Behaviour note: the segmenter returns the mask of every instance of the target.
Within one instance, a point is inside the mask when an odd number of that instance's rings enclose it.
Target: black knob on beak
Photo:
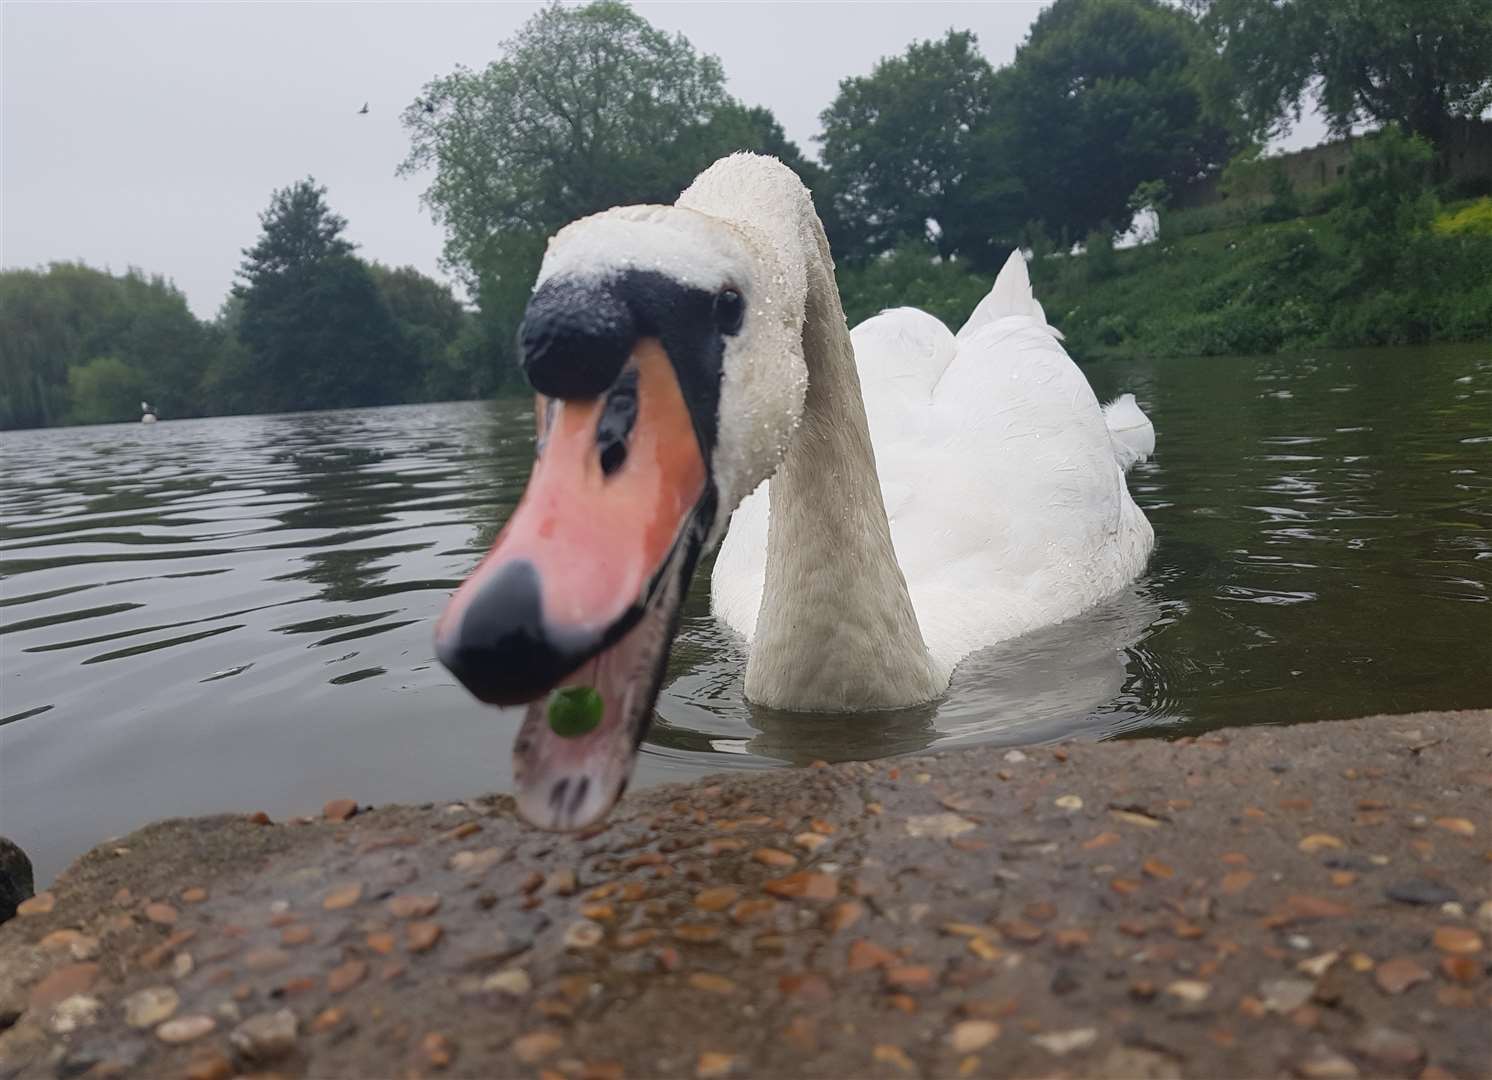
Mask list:
[[[528,304],[518,337],[524,371],[532,387],[541,394],[562,399],[594,398],[612,385],[631,352],[637,337],[633,314],[607,281],[581,281],[565,278],[551,278],[538,288]]]

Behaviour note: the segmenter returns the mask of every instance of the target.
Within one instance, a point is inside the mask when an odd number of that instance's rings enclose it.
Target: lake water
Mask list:
[[[160,817],[220,811],[316,812],[329,797],[418,802],[506,789],[517,713],[478,706],[432,660],[431,622],[518,499],[532,459],[528,405],[505,401],[0,434],[0,829],[30,851],[43,882],[94,843]],[[640,782],[822,759],[875,757],[956,745],[1189,733],[1222,726],[1317,720],[1380,712],[1492,704],[1492,346],[1367,351],[1300,358],[1205,359],[1095,365],[1088,373],[1102,397],[1134,390],[1158,428],[1158,455],[1131,474],[1131,488],[1154,524],[1159,544],[1143,580],[1084,617],[976,655],[961,666],[944,701],[903,713],[827,719],[783,716],[742,701],[743,647],[708,617],[708,562],[696,580],[640,769]]]

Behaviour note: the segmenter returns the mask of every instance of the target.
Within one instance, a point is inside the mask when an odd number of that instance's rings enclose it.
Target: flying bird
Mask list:
[[[369,105],[366,101],[358,112],[359,116],[360,115],[368,114],[369,110]]]

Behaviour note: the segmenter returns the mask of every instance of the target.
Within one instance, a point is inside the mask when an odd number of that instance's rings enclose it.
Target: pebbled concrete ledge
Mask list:
[[[536,833],[515,821],[508,798],[356,811],[332,802],[325,820],[277,825],[237,815],[161,822],[87,854],[0,930],[0,1077],[535,1076],[554,1078],[739,1077],[1489,1077],[1492,1065],[1492,713],[1480,710],[1236,731],[1170,743],[1139,741],[1010,751],[988,747],[909,759],[716,778],[631,796],[604,830],[573,838]]]

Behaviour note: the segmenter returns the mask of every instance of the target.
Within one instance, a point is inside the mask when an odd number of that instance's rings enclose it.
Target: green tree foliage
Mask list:
[[[138,418],[140,397],[148,398],[167,417],[195,415],[204,409],[198,383],[216,348],[212,335],[192,315],[181,292],[160,276],[148,277],[134,269],[117,276],[79,264],[54,263],[46,271],[23,270],[0,272],[0,427],[51,425],[80,418],[103,419],[92,405],[80,412],[71,396],[74,385],[89,389],[93,404],[113,400],[100,388],[118,384],[118,367],[97,368],[78,385],[71,380],[71,370],[106,356],[139,379],[124,416],[114,409],[112,419]]]
[[[1130,196],[1143,181],[1162,181],[1171,191],[1223,167],[1235,149],[1238,120],[1211,104],[1219,67],[1206,36],[1186,13],[1154,0],[1059,0],[1040,14],[1011,66],[1000,72],[995,85],[995,119],[988,136],[984,160],[1024,183],[1024,217],[1040,219],[1054,235],[1072,241],[1097,228],[1123,232],[1132,219]]]
[[[70,423],[99,423],[120,422],[139,419],[146,381],[141,373],[115,356],[95,358],[68,370],[68,387],[70,406],[67,418]]]
[[[785,137],[768,110],[744,108],[727,94],[719,60],[696,52],[684,36],[664,34],[617,0],[599,0],[583,7],[552,6],[535,15],[500,50],[500,56],[480,72],[462,67],[427,84],[401,117],[412,142],[400,175],[432,174],[422,200],[447,233],[443,259],[478,301],[491,364],[511,357],[514,334],[547,237],[570,220],[620,204],[671,201],[711,161],[738,149],[775,153],[812,183],[818,172]]]
[[[991,87],[995,73],[979,51],[974,33],[951,30],[942,40],[915,42],[903,55],[881,60],[869,75],[842,80],[835,101],[821,113],[823,160],[829,171],[832,212],[838,227],[830,237],[838,254],[851,259],[870,257],[910,240],[931,242],[944,257],[962,250],[968,240],[970,221],[969,190],[979,180],[972,157],[976,133],[988,122],[992,110]]]
[[[1406,135],[1391,125],[1371,138],[1361,140],[1348,169],[1342,201],[1333,212],[1334,225],[1346,239],[1355,262],[1356,277],[1362,282],[1380,287],[1390,283],[1412,241],[1428,233],[1439,208],[1429,183],[1434,157],[1433,146],[1424,138]]]
[[[452,362],[448,354],[456,345],[470,321],[468,314],[447,285],[430,278],[411,267],[392,269],[375,262],[367,267],[394,320],[403,354],[400,364],[417,375],[406,396],[434,400],[474,396],[470,388],[447,377]]]
[[[967,263],[942,258],[929,242],[909,239],[892,251],[865,262],[842,266],[836,273],[847,320],[853,326],[885,309],[903,306],[917,307],[937,317],[956,332],[993,284],[993,277],[971,271]]]
[[[1485,0],[1191,0],[1218,41],[1231,73],[1235,95],[1255,134],[1262,137],[1285,130],[1302,115],[1303,103],[1315,91],[1321,113],[1336,132],[1345,133],[1359,122],[1399,123],[1410,132],[1438,142],[1454,116],[1476,117],[1492,105],[1492,5]]]
[[[244,300],[237,333],[252,360],[252,379],[234,387],[244,398],[231,403],[236,410],[279,411],[384,404],[404,399],[416,380],[394,318],[368,267],[350,254],[353,246],[340,236],[346,222],[325,205],[325,190],[309,178],[273,194],[269,209],[261,216],[262,236],[246,253],[235,292]]]

